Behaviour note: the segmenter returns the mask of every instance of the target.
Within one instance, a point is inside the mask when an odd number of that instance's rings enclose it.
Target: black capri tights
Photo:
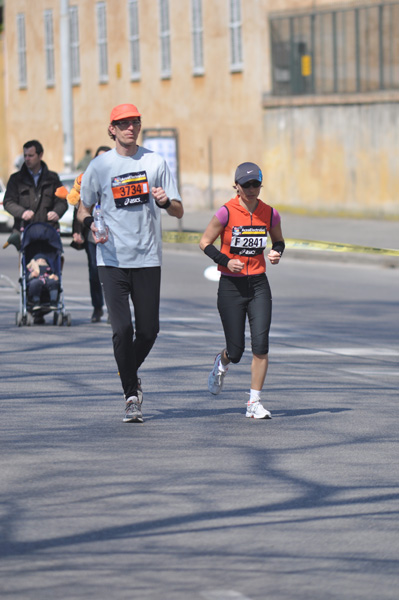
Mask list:
[[[245,325],[247,314],[250,328],[252,349],[253,354],[262,355],[267,354],[269,349],[269,333],[271,321],[272,305],[272,299],[270,287],[266,274],[238,277],[220,276],[217,304],[224,330],[226,341],[226,349],[228,357],[232,363],[237,363],[241,360],[245,347]]]

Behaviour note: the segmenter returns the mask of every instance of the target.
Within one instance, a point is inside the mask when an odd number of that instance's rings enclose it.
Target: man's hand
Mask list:
[[[22,218],[24,221],[28,221],[32,219],[34,215],[34,211],[30,210],[25,210],[23,214],[22,213]]]
[[[59,215],[54,211],[49,211],[47,214],[47,219],[48,221],[57,222],[59,219]]]
[[[95,244],[103,244],[107,242],[109,238],[109,232],[108,227],[104,228],[106,229],[106,233],[101,238],[97,237],[97,229],[93,222],[90,227],[93,237]]]
[[[162,208],[167,212],[169,216],[175,217],[179,219],[182,218],[184,211],[181,202],[176,200],[170,199],[165,192],[162,187],[152,187],[151,192],[154,198],[157,205]]]
[[[162,206],[167,203],[168,199],[168,197],[166,193],[163,189],[162,187],[152,187],[151,191],[153,196],[155,200],[159,206]]]

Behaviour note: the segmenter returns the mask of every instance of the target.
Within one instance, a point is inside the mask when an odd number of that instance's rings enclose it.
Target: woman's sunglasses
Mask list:
[[[256,180],[251,180],[241,185],[242,188],[247,189],[251,187],[255,188],[259,188],[261,186],[261,182]]]

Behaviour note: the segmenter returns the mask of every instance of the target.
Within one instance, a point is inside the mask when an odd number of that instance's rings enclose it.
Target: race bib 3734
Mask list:
[[[140,172],[130,173],[117,176],[112,179],[111,186],[116,208],[123,208],[134,205],[147,203],[149,199],[149,184],[145,170]]]

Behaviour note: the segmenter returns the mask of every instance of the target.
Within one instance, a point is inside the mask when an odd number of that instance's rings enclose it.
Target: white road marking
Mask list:
[[[207,600],[252,600],[247,596],[245,596],[239,592],[232,590],[213,590],[201,592],[201,596]]]
[[[346,348],[342,347],[337,348],[330,346],[324,349],[320,348],[283,347],[279,347],[273,346],[272,354],[296,356],[295,355],[309,356],[313,355],[316,356],[336,354],[341,356],[364,357],[394,357],[399,356],[399,351],[393,348],[384,348],[362,347],[357,348],[351,347]]]
[[[357,369],[342,369],[342,368],[339,370],[352,374],[366,376],[376,376],[380,377],[385,376],[399,376],[399,370],[383,370],[377,371],[379,370]]]
[[[209,280],[212,281],[219,281],[221,275],[220,271],[218,271],[217,267],[213,265],[211,265],[204,270],[204,277]]]

